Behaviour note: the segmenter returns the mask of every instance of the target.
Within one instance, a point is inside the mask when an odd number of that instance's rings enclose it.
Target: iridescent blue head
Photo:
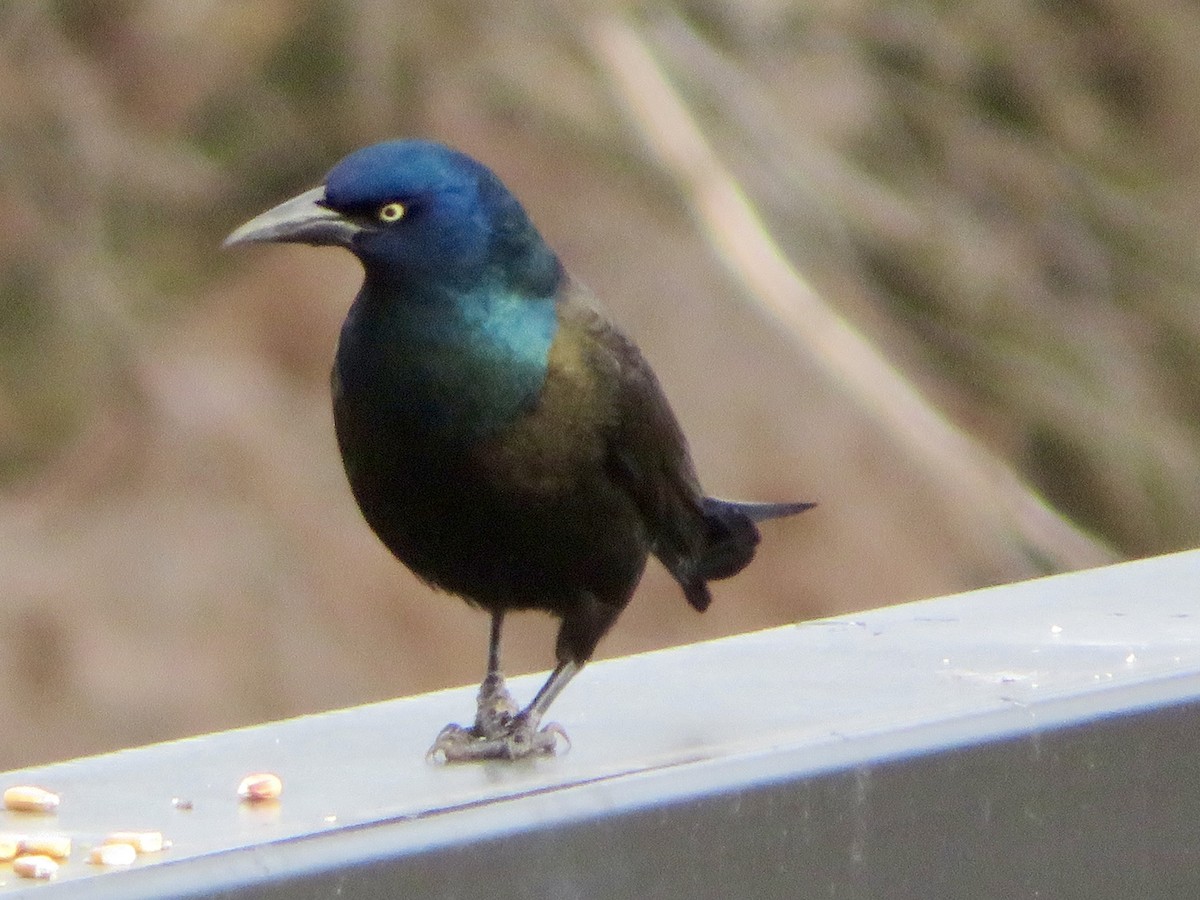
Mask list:
[[[246,223],[227,238],[226,245],[248,242],[289,242],[345,246],[362,260],[369,281],[383,281],[423,288],[438,286],[461,290],[488,286],[531,297],[551,297],[562,275],[559,262],[532,224],[521,205],[490,170],[467,155],[436,143],[414,139],[376,144],[351,153],[330,170],[323,185],[291,199]]]
[[[489,169],[464,154],[435,143],[411,140],[381,143],[352,153],[332,168],[322,185],[274,207],[234,231],[224,243],[291,242],[346,247],[362,261],[367,276],[343,327],[335,364],[336,392],[363,408],[370,406],[389,429],[406,428],[466,441],[491,433],[529,409],[542,389],[557,328],[556,296],[564,271],[517,201]]]

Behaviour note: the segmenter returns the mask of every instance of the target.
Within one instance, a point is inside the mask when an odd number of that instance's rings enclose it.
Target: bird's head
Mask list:
[[[235,230],[225,241],[225,246],[254,242],[289,242],[346,247],[362,261],[368,277],[413,285],[441,284],[460,288],[491,284],[536,296],[551,295],[561,272],[557,258],[541,238],[518,201],[489,169],[465,154],[433,142],[402,140],[375,144],[348,155],[330,170],[323,184],[266,211]]]

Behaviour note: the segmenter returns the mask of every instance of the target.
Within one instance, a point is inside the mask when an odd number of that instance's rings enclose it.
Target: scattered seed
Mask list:
[[[128,845],[133,847],[138,854],[159,852],[165,849],[166,843],[161,832],[154,831],[148,832],[140,832],[123,831],[111,833],[104,838],[104,845]]]
[[[173,797],[171,802],[174,808],[183,811],[191,811],[194,807],[193,801],[189,799],[177,797]]]
[[[71,852],[71,838],[67,835],[52,833],[43,833],[23,836],[19,843],[19,853],[23,855],[38,856],[46,856],[58,859],[65,859],[69,857]]]
[[[278,799],[282,791],[282,783],[279,777],[271,773],[257,773],[246,776],[238,786],[238,795],[241,799],[253,802]]]
[[[23,878],[45,880],[53,878],[58,871],[59,863],[54,859],[45,855],[35,854],[19,856],[13,861],[12,866],[14,873]]]
[[[138,852],[135,846],[129,843],[106,843],[91,849],[89,856],[89,863],[105,866],[127,866],[132,864],[136,859]]]
[[[4,792],[3,799],[5,808],[11,811],[44,812],[54,811],[58,807],[60,800],[59,795],[39,787],[26,785],[8,787]]]

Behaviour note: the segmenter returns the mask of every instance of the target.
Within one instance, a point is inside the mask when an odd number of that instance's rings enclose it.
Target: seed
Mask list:
[[[150,832],[139,832],[123,831],[110,833],[104,840],[105,845],[128,845],[133,847],[138,854],[159,852],[164,849],[166,843],[161,832],[154,831]]]
[[[282,783],[279,777],[271,773],[257,773],[246,776],[238,786],[238,795],[241,799],[254,802],[277,799],[282,793]]]
[[[91,849],[89,856],[89,863],[105,866],[127,866],[132,864],[136,859],[138,852],[135,846],[129,843],[106,843]]]
[[[52,792],[36,786],[21,785],[8,788],[4,791],[3,798],[5,808],[12,811],[43,812],[52,812],[58,807],[60,800],[59,795]]]
[[[68,835],[50,833],[23,836],[19,843],[19,854],[36,856],[40,855],[52,857],[56,859],[65,859],[71,855],[71,839]]]
[[[19,856],[12,863],[13,870],[19,877],[44,880],[52,878],[57,872],[60,864],[47,855],[34,854]]]
[[[12,860],[19,854],[21,837],[13,835],[0,835],[0,862],[7,862]]]

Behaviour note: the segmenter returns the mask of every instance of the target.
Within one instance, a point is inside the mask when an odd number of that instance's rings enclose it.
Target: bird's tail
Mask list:
[[[742,570],[753,558],[760,536],[756,523],[771,519],[798,514],[817,505],[809,502],[774,503],[757,503],[732,501],[706,497],[701,501],[706,533],[706,545],[700,557],[693,561],[693,568],[683,585],[687,601],[700,612],[710,604],[711,598],[706,582],[730,577]]]

